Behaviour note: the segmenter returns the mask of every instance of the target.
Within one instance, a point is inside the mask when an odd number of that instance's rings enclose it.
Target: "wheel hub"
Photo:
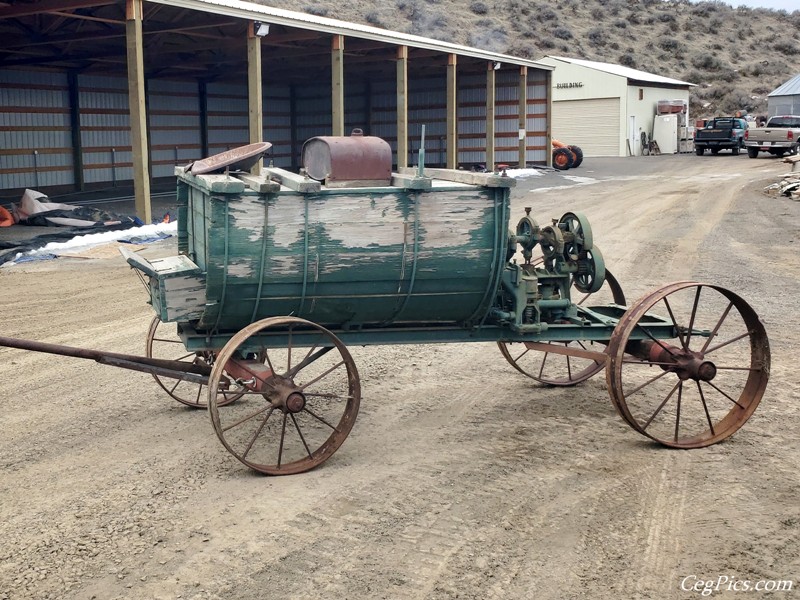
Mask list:
[[[285,401],[285,406],[288,412],[295,413],[299,413],[304,409],[306,404],[306,400],[304,394],[298,391],[294,391],[288,395]]]
[[[649,361],[660,365],[663,370],[673,372],[682,380],[711,381],[717,376],[717,368],[713,362],[705,359],[705,355],[701,352],[696,352],[665,343],[657,343],[650,341],[643,341],[642,345],[647,348],[646,356]]]

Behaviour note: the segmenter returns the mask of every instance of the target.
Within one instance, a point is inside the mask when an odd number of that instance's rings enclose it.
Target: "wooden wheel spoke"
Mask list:
[[[198,385],[197,394],[195,400],[195,404],[200,404],[200,400],[203,387],[203,384],[199,384],[201,385]]]
[[[764,369],[761,367],[743,367],[723,366],[715,365],[716,371],[725,370],[732,370],[741,371],[758,372]]]
[[[246,458],[248,454],[252,448],[256,440],[266,425],[266,424],[274,410],[274,407],[270,407],[271,409],[254,433],[251,437],[247,446],[241,458]]]
[[[752,332],[749,331],[728,340],[727,341],[712,347],[705,351],[704,354],[707,355],[728,345],[735,342],[750,336]]]
[[[571,367],[570,356],[566,354],[566,362],[567,366],[568,378],[570,381],[572,378],[572,372]],[[565,348],[566,346],[568,344],[565,344]]]
[[[744,410],[745,407],[741,405],[738,401],[734,399],[728,394],[721,389],[712,382],[708,381],[706,383],[729,400],[736,405],[741,409]]]
[[[339,433],[339,429],[331,424],[326,420],[315,413],[306,406],[303,410],[308,413],[313,417],[333,430]]]
[[[680,386],[680,382],[675,384],[675,385],[669,393],[661,403],[656,410],[650,417],[647,421],[642,428],[642,430],[646,430],[647,428],[661,411],[675,392]]]
[[[649,380],[637,387],[633,390],[625,393],[626,396],[630,396],[638,392],[647,386],[653,383],[659,379],[663,377],[669,373],[669,371],[663,371]]]
[[[262,414],[267,411],[272,411],[275,407],[272,405],[268,405],[249,415],[238,420],[232,424],[222,428],[222,431],[227,431],[234,428],[243,423]]]
[[[678,334],[681,344],[684,349],[688,349],[688,340],[684,339],[683,335],[680,330],[678,326],[677,321],[675,317],[671,307],[668,301],[667,296],[664,296],[663,300],[665,304],[673,324]]]
[[[707,420],[712,436],[715,435],[714,429],[703,391],[699,381],[696,381],[697,387],[704,410]]]
[[[334,349],[333,345],[322,348],[313,354],[309,353],[304,359],[293,368],[287,371],[283,377],[292,378],[303,369]]]
[[[730,311],[733,306],[733,302],[730,302],[710,334],[708,338],[703,346],[700,351],[702,353],[706,353],[707,348],[711,342],[716,336],[720,328],[728,315]]]
[[[345,364],[345,360],[342,360],[312,380],[304,384],[298,388],[301,392],[302,391],[326,377],[341,366]]]
[[[297,432],[305,448],[309,458],[313,458],[312,453],[308,445],[296,419],[294,414],[290,413],[290,416]]]

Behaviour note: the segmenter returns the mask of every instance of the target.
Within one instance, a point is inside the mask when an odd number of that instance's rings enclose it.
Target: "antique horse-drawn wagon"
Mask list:
[[[604,370],[612,403],[624,420],[637,431],[670,448],[695,448],[717,443],[737,431],[756,409],[767,384],[771,356],[764,327],[751,307],[735,293],[712,284],[677,282],[652,291],[628,307],[620,285],[606,268],[585,215],[569,212],[541,227],[526,209],[509,231],[512,178],[496,173],[487,174],[418,167],[392,174],[390,146],[377,137],[314,137],[304,145],[301,174],[266,167],[259,177],[244,172],[270,145],[249,145],[177,170],[178,255],[151,262],[128,252],[127,259],[141,277],[156,313],[147,335],[146,358],[1,338],[0,345],[81,357],[107,364],[150,372],[171,397],[191,407],[207,407],[217,436],[232,455],[255,470],[269,474],[297,474],[321,464],[339,448],[354,425],[361,398],[359,374],[347,345],[496,342],[502,354],[519,372],[547,385],[573,386]]]

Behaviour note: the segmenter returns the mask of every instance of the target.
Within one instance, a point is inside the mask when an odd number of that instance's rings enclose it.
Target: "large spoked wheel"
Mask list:
[[[521,373],[539,382],[554,386],[574,386],[592,377],[605,368],[605,362],[563,353],[571,351],[590,350],[590,344],[580,341],[569,342],[547,342],[534,345],[529,343],[514,343],[498,342],[499,349],[508,362]],[[584,295],[576,304],[582,305],[590,299],[592,304],[612,303],[625,306],[626,302],[624,294],[617,280],[610,272],[606,271],[605,282],[598,292]]]
[[[209,383],[210,390],[220,390],[209,394],[209,411],[215,432],[226,449],[244,464],[259,472],[272,475],[285,475],[305,472],[323,463],[341,446],[354,425],[360,404],[360,380],[354,361],[343,343],[327,329],[303,319],[292,317],[273,317],[251,324],[233,336],[218,355]],[[218,410],[219,398],[239,393],[241,400],[222,411]],[[270,334],[280,335],[279,345],[271,343]]]
[[[608,346],[607,382],[611,399],[621,416],[637,431],[664,445],[677,448],[697,448],[717,443],[735,433],[752,415],[763,396],[770,370],[770,351],[765,329],[752,308],[739,296],[721,287],[691,282],[681,282],[669,285],[648,294],[629,309],[617,325]],[[675,324],[674,333],[676,339],[660,340],[650,331],[657,319],[649,314],[659,315]]]
[[[148,328],[145,352],[147,357],[165,359],[197,364],[214,365],[214,352],[187,352],[176,331],[176,325],[172,323],[165,323],[156,315]],[[154,374],[153,377],[160,387],[171,397],[182,404],[194,408],[207,408],[206,395],[207,391],[205,385],[178,379],[164,378]],[[238,397],[232,394],[217,399],[220,406],[234,402]]]

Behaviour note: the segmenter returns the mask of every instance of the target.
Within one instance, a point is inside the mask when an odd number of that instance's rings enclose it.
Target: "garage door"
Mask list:
[[[552,137],[562,142],[580,146],[585,156],[620,156],[620,98],[604,98],[553,102]]]

